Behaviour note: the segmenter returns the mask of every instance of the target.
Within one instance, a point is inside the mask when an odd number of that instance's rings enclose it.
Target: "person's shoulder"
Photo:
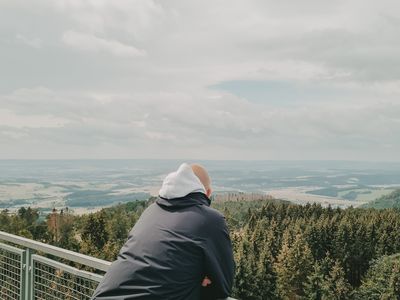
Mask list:
[[[157,207],[156,203],[152,203],[146,207],[143,211],[141,215],[145,215],[148,214],[157,209]]]
[[[219,211],[213,208],[205,206],[204,211],[205,220],[204,225],[205,225],[203,228],[207,241],[211,241],[218,242],[222,238],[226,236],[228,232],[227,225],[224,215]]]
[[[203,209],[205,213],[205,215],[210,221],[221,222],[225,222],[225,218],[223,214],[219,211],[211,207],[205,206],[204,205]]]

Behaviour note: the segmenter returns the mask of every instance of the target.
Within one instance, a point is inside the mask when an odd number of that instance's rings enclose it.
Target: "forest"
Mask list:
[[[380,209],[385,208],[400,208],[400,189],[398,189],[387,195],[385,195],[368,203],[367,203],[362,207],[369,208],[376,208]]]
[[[239,199],[224,201],[217,201],[211,205],[224,214],[230,230],[236,264],[236,270],[233,297],[241,299],[400,299],[400,209],[396,208],[379,209],[369,208],[354,208],[342,209],[309,204],[302,206],[272,199],[267,199],[247,201]],[[74,215],[66,209],[43,216],[34,208],[20,208],[17,214],[10,214],[4,209],[0,214],[0,230],[30,238],[111,261],[115,259],[130,230],[146,207],[155,201],[153,197],[146,201],[135,201],[104,209],[95,213],[79,216]]]

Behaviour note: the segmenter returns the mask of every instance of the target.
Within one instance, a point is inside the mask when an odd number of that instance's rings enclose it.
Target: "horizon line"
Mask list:
[[[80,161],[84,160],[89,161],[98,161],[113,160],[117,161],[126,160],[131,160],[144,161],[148,160],[171,161],[208,161],[247,162],[262,162],[260,161],[269,162],[355,162],[378,163],[400,163],[400,161],[390,160],[366,160],[344,159],[212,159],[190,158],[0,158],[0,161]]]

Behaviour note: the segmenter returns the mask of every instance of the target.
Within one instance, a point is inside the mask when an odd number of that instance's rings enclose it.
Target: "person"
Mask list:
[[[210,198],[212,191],[210,178],[205,168],[198,164],[191,164],[183,163],[178,170],[167,175],[163,182],[159,195],[155,202],[146,208],[131,231],[126,242],[121,249],[115,262],[111,265],[94,293],[92,300],[150,299],[154,300],[161,299],[187,300],[227,298],[230,294],[233,282],[235,264],[233,257],[231,241],[224,217],[221,213],[210,207]]]

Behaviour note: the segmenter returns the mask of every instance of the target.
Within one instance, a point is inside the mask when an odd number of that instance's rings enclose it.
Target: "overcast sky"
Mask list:
[[[312,0],[246,1],[224,0],[197,1],[145,0],[0,0],[0,158],[172,158],[209,159],[294,159],[400,160],[400,5],[398,1],[339,0],[335,1]]]

